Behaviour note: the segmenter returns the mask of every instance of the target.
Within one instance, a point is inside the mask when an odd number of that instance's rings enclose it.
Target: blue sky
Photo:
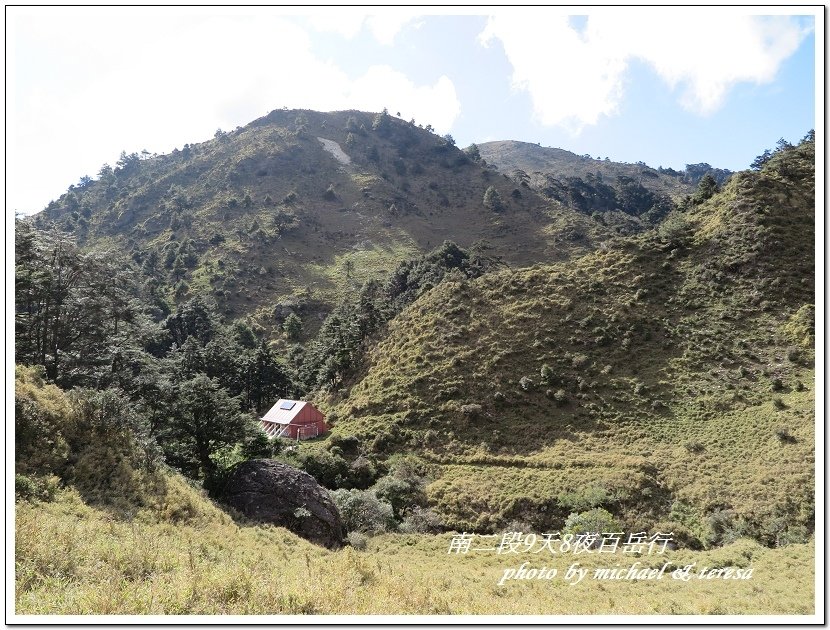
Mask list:
[[[422,8],[269,8],[7,7],[7,208],[28,213],[38,211],[83,175],[95,176],[103,163],[115,163],[121,150],[166,153],[183,144],[207,140],[217,128],[232,129],[282,106],[325,110],[356,109],[389,111],[454,136],[460,146],[491,140],[515,139],[623,161],[678,168],[698,161],[735,170],[747,167],[754,157],[783,137],[795,142],[816,125],[816,97],[823,98],[823,86],[816,87],[816,42],[824,43],[819,8],[769,8],[587,8],[570,17],[565,9],[530,7],[521,9],[467,8]]]

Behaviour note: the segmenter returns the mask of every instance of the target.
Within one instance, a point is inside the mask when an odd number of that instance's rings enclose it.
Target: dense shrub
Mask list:
[[[340,434],[334,434],[329,438],[327,447],[330,451],[337,447],[341,453],[348,457],[355,458],[360,454],[361,439],[356,436],[350,435],[345,436]]]
[[[329,201],[336,201],[338,197],[333,185],[332,183],[326,190],[323,195],[323,198]]]
[[[612,500],[606,488],[597,484],[593,484],[560,493],[557,498],[558,503],[563,509],[579,512],[584,512],[601,506],[608,503]]]
[[[58,488],[58,478],[54,476],[43,477],[41,476],[30,476],[19,474],[15,474],[15,498],[32,501],[52,501]]]
[[[17,471],[44,474],[58,473],[62,472],[69,456],[69,447],[66,436],[74,431],[74,422],[67,399],[62,391],[56,387],[44,383],[42,370],[17,366],[15,388],[15,465]]]
[[[345,527],[349,531],[356,531],[374,534],[394,530],[396,525],[392,506],[379,498],[372,490],[341,489],[331,492],[331,496],[337,507]]]
[[[344,458],[332,453],[328,451],[318,451],[311,453],[306,453],[301,456],[300,462],[301,468],[310,474],[322,485],[331,489],[344,487],[349,477],[349,464]]]
[[[396,517],[401,518],[406,511],[414,507],[424,507],[428,503],[425,491],[425,480],[421,477],[411,473],[399,471],[381,478],[372,489],[378,498],[390,504],[393,508]]]
[[[602,508],[595,508],[587,511],[578,513],[574,512],[567,517],[563,531],[563,533],[576,535],[590,533],[618,532],[622,531],[620,525],[611,513]]]
[[[504,203],[501,196],[496,188],[491,186],[486,189],[483,198],[483,203],[486,208],[494,212],[502,212],[505,208]]]
[[[684,442],[683,447],[690,453],[699,454],[697,453],[702,453],[705,449],[704,445],[697,441],[693,440],[688,441]]]
[[[406,515],[400,523],[399,530],[404,533],[424,533],[440,531],[443,525],[441,520],[431,509],[416,506],[407,511]]]
[[[462,405],[461,410],[464,415],[473,419],[479,418],[483,411],[482,405],[478,404],[468,404],[466,405]]]
[[[354,488],[365,489],[372,485],[377,477],[377,471],[375,465],[368,459],[361,455],[351,462],[348,472],[348,485]]]
[[[347,535],[347,540],[349,545],[355,549],[361,551],[366,549],[368,538],[365,534],[359,531],[350,531]]]
[[[572,362],[572,366],[577,369],[583,369],[588,365],[590,360],[588,356],[583,354],[578,354],[573,357]]]
[[[292,312],[286,318],[283,323],[282,327],[289,340],[296,341],[302,335],[302,320],[296,314]]]
[[[740,536],[740,532],[736,528],[734,520],[735,514],[730,510],[716,510],[708,516],[705,523],[707,527],[704,537],[704,544],[708,547],[727,544],[734,541]]]
[[[442,245],[417,259],[400,263],[384,283],[373,281],[366,283],[357,294],[348,294],[325,320],[315,340],[308,347],[298,379],[305,390],[320,387],[334,389],[347,377],[361,358],[367,342],[379,333],[386,323],[425,292],[446,280],[477,278],[497,264],[495,260],[466,251],[450,241],[445,241]],[[447,388],[441,396],[452,397],[449,393],[458,389]]]

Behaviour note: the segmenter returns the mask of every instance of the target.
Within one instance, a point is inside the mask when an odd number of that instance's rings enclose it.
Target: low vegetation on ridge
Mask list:
[[[127,155],[95,180],[86,177],[35,219],[16,221],[15,332],[15,611],[34,614],[629,614],[809,614],[814,608],[815,449],[814,136],[766,152],[745,172],[659,173],[651,189],[617,179],[601,213],[580,205],[575,180],[547,195],[537,179],[503,174],[484,162],[488,147],[455,148],[454,141],[383,113],[281,111],[167,156]],[[488,552],[448,553],[458,532],[497,540],[509,532],[581,534],[596,530],[673,532],[666,556],[636,556],[646,566],[754,567],[752,580],[676,582],[505,580],[505,571],[529,558]],[[348,531],[348,545],[337,552],[319,548],[281,528],[254,523],[214,501],[237,462],[270,457],[303,469],[328,488]],[[311,399],[325,414],[331,433],[301,444],[267,440],[256,421],[279,397]],[[635,562],[633,555],[588,553],[529,559],[562,572],[575,560],[592,569]]]
[[[572,510],[571,494],[592,494],[583,507],[608,507],[633,528],[667,524],[686,532],[688,544],[711,545],[736,535],[751,535],[769,544],[809,537],[813,520],[813,359],[794,323],[807,316],[813,302],[812,247],[804,247],[812,232],[812,144],[807,142],[772,159],[761,172],[736,175],[723,191],[637,239],[619,240],[574,262],[492,273],[475,280],[450,278],[415,302],[391,323],[387,337],[372,350],[369,366],[345,393],[330,398],[337,433],[359,435],[369,453],[412,452],[438,465],[439,474],[428,489],[432,503],[452,527],[490,531],[516,521],[538,527],[560,527]],[[780,199],[778,188],[790,191]]]

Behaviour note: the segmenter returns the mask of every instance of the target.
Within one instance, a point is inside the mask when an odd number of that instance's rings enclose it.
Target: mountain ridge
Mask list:
[[[577,476],[564,474],[563,466],[597,481],[604,489],[599,505],[623,514],[629,509],[640,514],[627,525],[641,528],[658,495],[664,507],[653,512],[651,526],[675,514],[673,525],[705,544],[707,521],[713,513],[704,484],[683,492],[680,478],[705,474],[695,468],[709,459],[712,471],[728,470],[728,459],[740,451],[753,462],[744,487],[718,493],[721,510],[734,510],[730,518],[758,536],[775,513],[794,509],[792,527],[808,527],[812,490],[798,461],[812,462],[813,435],[811,343],[790,332],[815,300],[808,279],[814,264],[810,239],[813,213],[812,144],[806,143],[774,159],[758,173],[740,172],[718,193],[686,213],[672,213],[657,229],[634,238],[618,238],[574,261],[499,271],[468,282],[458,277],[425,293],[401,314],[345,397],[331,399],[336,432],[360,435],[369,450],[418,452],[443,466],[430,495],[454,527],[493,530],[518,517],[537,527],[559,527],[569,509],[556,497],[582,489]],[[613,455],[613,472],[590,460],[605,449]],[[784,458],[775,476],[757,453]],[[511,490],[510,483],[525,475],[543,485]],[[631,484],[640,484],[645,503],[632,508]],[[672,504],[694,506],[697,516],[679,518]],[[686,468],[671,463],[677,447],[686,448]],[[748,434],[760,443],[745,453],[739,443]],[[770,493],[762,500],[752,499],[765,483]],[[718,436],[699,427],[718,424]],[[785,453],[804,448],[794,459]],[[567,450],[578,444],[582,456]],[[722,424],[728,416],[736,427]]]
[[[705,173],[694,192],[671,201],[627,176],[540,174],[538,192],[529,179],[481,163],[481,154],[390,116],[344,112],[337,115],[279,110],[247,126],[168,156],[123,155],[118,165],[63,195],[42,217],[15,223],[15,514],[20,544],[15,551],[15,606],[35,613],[490,613],[613,612],[810,613],[814,607],[816,435],[815,312],[815,138],[811,132],[797,146],[782,144],[721,184]],[[564,573],[577,550],[586,570],[634,560],[625,550],[609,556],[571,545],[600,533],[625,541],[652,534],[672,538],[660,562],[757,571],[751,582],[691,581],[681,594],[666,580],[647,593],[634,581],[585,581],[582,598],[562,598],[563,582],[509,582],[495,544],[561,544],[545,562]],[[348,547],[338,551],[320,549],[280,528],[257,525],[213,501],[239,462],[265,458],[302,468],[327,489],[348,531]],[[278,398],[307,399],[325,413],[331,433],[300,443],[267,440],[256,420]],[[311,512],[299,506],[286,516],[300,524]],[[491,556],[462,542],[491,542]],[[447,553],[453,560],[466,570],[446,572]]]
[[[607,234],[607,229],[514,183],[501,174],[479,164],[450,141],[383,112],[375,115],[352,111],[323,114],[306,110],[277,110],[232,132],[218,132],[214,139],[160,156],[123,155],[114,169],[104,165],[97,180],[86,179],[50,205],[33,220],[40,224],[55,220],[61,229],[75,234],[81,245],[116,244],[128,252],[162,288],[164,300],[172,305],[199,292],[211,292],[230,317],[259,312],[266,321],[275,296],[293,300],[311,291],[311,300],[334,304],[339,293],[380,274],[396,263],[432,249],[448,238],[466,247],[483,242],[508,263],[521,265],[545,258],[563,258],[586,251]],[[493,200],[485,204],[485,193],[492,189]]]

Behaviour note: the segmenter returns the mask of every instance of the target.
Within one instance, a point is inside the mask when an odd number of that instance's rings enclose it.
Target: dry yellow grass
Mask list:
[[[166,522],[126,522],[84,504],[76,493],[64,490],[53,504],[18,503],[16,510],[16,614],[236,614],[425,614],[481,615],[520,614],[812,614],[814,606],[813,544],[797,545],[772,550],[745,539],[710,552],[677,551],[638,558],[646,566],[660,567],[667,560],[679,565],[753,567],[753,576],[749,580],[633,581],[586,580],[571,587],[561,576],[573,561],[589,568],[627,566],[637,559],[619,554],[499,555],[491,551],[447,554],[452,535],[385,535],[370,539],[365,552],[349,548],[333,552],[314,546],[283,529],[266,526],[241,526],[205,505],[200,523],[175,526]],[[549,580],[510,580],[498,585],[506,570],[527,561],[530,567],[558,568],[560,577]],[[193,501],[206,501],[195,494]]]

